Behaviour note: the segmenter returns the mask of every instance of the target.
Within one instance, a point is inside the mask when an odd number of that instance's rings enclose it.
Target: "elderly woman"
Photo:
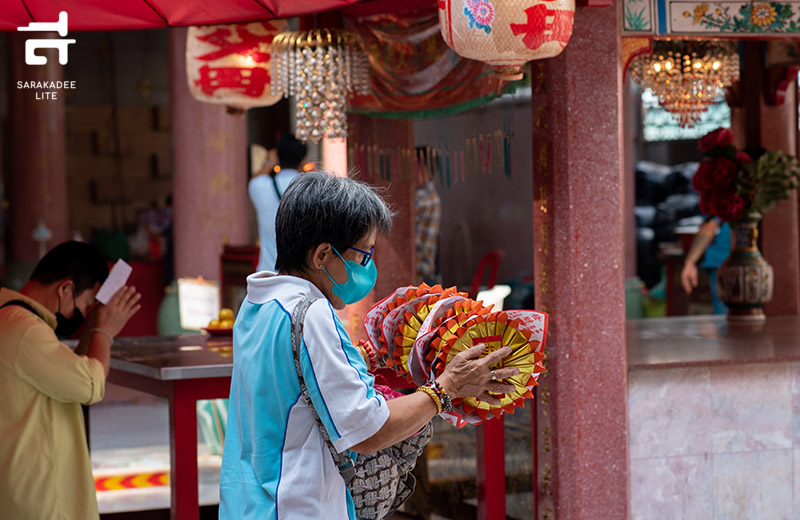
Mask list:
[[[482,358],[483,345],[477,345],[455,357],[438,380],[409,395],[386,402],[374,388],[366,363],[348,336],[335,311],[364,298],[374,287],[377,272],[373,258],[377,234],[385,232],[391,227],[391,212],[383,200],[366,184],[320,172],[302,175],[289,186],[280,203],[276,222],[278,274],[264,271],[248,276],[248,291],[234,326],[234,363],[227,428],[220,482],[220,518],[299,519],[355,519],[353,501],[322,436],[317,423],[304,399],[295,367],[291,341],[291,315],[297,305],[309,295],[318,299],[307,310],[300,356],[303,378],[314,406],[336,450],[368,454],[412,436],[441,410],[442,402],[450,398],[478,397],[490,403],[498,402],[489,392],[511,392],[514,386],[492,381],[490,366],[512,351],[507,346]],[[517,374],[517,369],[497,369],[496,376],[500,379]]]

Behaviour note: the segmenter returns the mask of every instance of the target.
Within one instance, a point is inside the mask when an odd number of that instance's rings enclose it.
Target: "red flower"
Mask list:
[[[718,217],[726,222],[731,222],[740,218],[744,209],[744,201],[735,191],[724,189],[718,189],[711,193],[710,202],[711,210],[713,215]]]
[[[747,163],[752,162],[752,159],[746,152],[742,151],[738,151],[735,157],[736,162],[741,163]]]
[[[727,208],[727,213],[725,221],[730,222],[736,221],[742,216],[744,209],[744,201],[741,196],[737,193],[731,199]]]
[[[698,143],[698,150],[702,152],[707,152],[712,150],[715,148],[724,148],[727,146],[732,144],[733,140],[733,136],[729,129],[724,128],[720,128],[707,134],[700,139]]]
[[[700,193],[706,189],[712,188],[713,184],[710,182],[713,175],[713,168],[710,161],[702,161],[692,178],[691,183],[694,190]]]
[[[703,215],[710,216],[714,216],[710,201],[713,192],[710,190],[701,190],[700,193],[700,200],[699,204],[700,210]]]
[[[713,174],[711,178],[712,187],[719,188],[729,187],[736,179],[736,164],[730,160],[720,157],[712,160]]]

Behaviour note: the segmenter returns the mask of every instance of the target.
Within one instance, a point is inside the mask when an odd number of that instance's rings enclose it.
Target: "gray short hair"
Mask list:
[[[301,174],[291,183],[281,199],[276,218],[277,270],[281,272],[294,271],[302,272],[307,269],[306,260],[309,251],[324,243],[330,243],[340,254],[374,230],[384,234],[391,229],[393,213],[374,187],[349,178],[337,177],[325,172],[311,172]]]

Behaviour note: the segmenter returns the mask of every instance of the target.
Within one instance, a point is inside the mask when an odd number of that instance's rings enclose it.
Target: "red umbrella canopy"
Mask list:
[[[60,10],[67,12],[69,31],[132,30],[181,26],[235,23],[293,17],[341,9],[358,3],[362,0],[0,0],[0,31],[14,31],[33,22],[58,22]]]

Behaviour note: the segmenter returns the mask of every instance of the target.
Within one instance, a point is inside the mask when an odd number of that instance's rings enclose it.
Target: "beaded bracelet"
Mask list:
[[[376,357],[376,351],[370,342],[362,339],[357,343],[362,347],[364,351],[367,355],[369,359],[370,369],[373,370],[379,368]]]
[[[436,393],[439,398],[440,402],[442,403],[442,407],[445,412],[450,412],[452,409],[452,404],[451,399],[447,393],[444,390],[438,380],[431,380],[427,382],[425,386],[430,388]]]
[[[369,357],[372,367],[377,368],[379,367],[376,356],[376,352],[375,348],[370,344],[368,342],[365,346],[365,349]]]
[[[434,402],[436,406],[437,410],[437,415],[442,413],[443,409],[442,402],[435,390],[434,390],[428,386],[421,386],[416,389],[416,391],[420,391],[426,393]]]

